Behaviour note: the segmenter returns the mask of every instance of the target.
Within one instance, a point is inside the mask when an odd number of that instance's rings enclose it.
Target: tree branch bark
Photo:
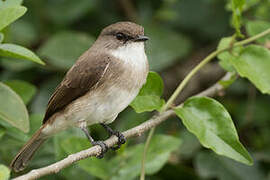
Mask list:
[[[100,146],[95,146],[90,148],[70,155],[62,160],[59,161],[48,166],[41,168],[32,170],[26,174],[25,174],[14,179],[15,180],[26,180],[36,179],[44,176],[50,174],[57,173],[62,169],[80,160],[85,159],[92,156],[98,156],[101,151],[101,150]],[[157,126],[175,114],[173,110],[168,110],[164,112],[154,116],[152,118],[141,124],[122,133],[127,138],[129,138],[139,136],[150,129]],[[211,97],[215,95],[219,92],[223,90],[224,90],[224,86],[221,85],[217,82],[212,86],[207,89],[196,95],[194,96],[207,96]],[[116,136],[112,136],[105,141],[104,142],[108,147],[112,147],[112,146],[116,145],[118,140]],[[232,74],[228,72],[221,80],[228,80],[231,78]]]

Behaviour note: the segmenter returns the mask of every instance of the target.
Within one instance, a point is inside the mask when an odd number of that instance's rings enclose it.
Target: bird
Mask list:
[[[102,158],[108,149],[107,145],[102,141],[94,140],[87,127],[94,124],[101,124],[110,135],[114,135],[118,137],[117,150],[126,140],[122,133],[114,130],[107,125],[111,123],[117,118],[118,114],[124,110],[135,98],[146,81],[149,70],[148,60],[145,51],[145,43],[149,38],[144,35],[144,29],[142,26],[132,22],[125,21],[112,24],[104,28],[90,48],[79,57],[75,63],[67,72],[61,83],[57,87],[48,102],[42,125],[22,148],[11,162],[10,167],[16,172],[23,171],[39,147],[43,144],[45,140],[61,131],[65,130],[71,127],[78,127],[84,132],[87,138],[93,146],[98,145],[101,147],[101,153],[96,157]]]

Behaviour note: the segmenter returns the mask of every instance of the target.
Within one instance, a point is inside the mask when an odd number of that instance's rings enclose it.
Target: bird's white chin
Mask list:
[[[147,63],[147,59],[144,48],[144,42],[133,42],[125,45],[121,46],[116,49],[111,51],[111,55],[118,59],[123,61],[126,63],[130,63],[130,65],[135,66],[138,68],[143,68],[145,67],[145,63]]]

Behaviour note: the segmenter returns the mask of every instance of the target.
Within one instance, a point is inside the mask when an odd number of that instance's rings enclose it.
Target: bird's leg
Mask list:
[[[108,148],[106,144],[102,141],[95,141],[91,136],[87,128],[88,127],[80,127],[85,134],[88,139],[93,146],[98,145],[100,146],[102,150],[101,149],[101,153],[96,157],[99,158],[103,158],[105,153],[107,152]]]
[[[118,137],[118,142],[116,147],[112,147],[113,150],[116,150],[120,148],[120,146],[126,142],[126,139],[122,133],[118,131],[115,131],[112,129],[107,125],[103,123],[101,123],[101,124],[109,134],[110,136],[114,135]]]

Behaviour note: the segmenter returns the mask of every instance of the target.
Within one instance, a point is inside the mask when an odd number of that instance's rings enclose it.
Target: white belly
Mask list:
[[[116,118],[118,114],[126,108],[136,96],[138,93],[139,89],[134,89],[133,92],[128,92],[124,90],[114,86],[112,86],[106,91],[108,92],[98,92],[94,94],[88,96],[91,96],[73,104],[73,109],[77,109],[77,111],[72,113],[69,117],[72,117],[72,121],[76,122],[84,120],[86,121],[88,125],[90,125],[98,123],[110,123]]]

